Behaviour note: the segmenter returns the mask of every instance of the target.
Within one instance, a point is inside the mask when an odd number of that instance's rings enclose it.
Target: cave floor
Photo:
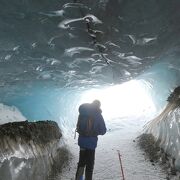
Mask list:
[[[93,180],[123,180],[122,176],[120,166],[119,158],[117,150],[120,151],[125,178],[127,180],[160,180],[167,179],[167,175],[158,164],[150,162],[150,160],[144,156],[144,152],[138,147],[136,138],[139,136],[142,131],[145,120],[140,119],[134,120],[136,119],[127,119],[123,119],[115,120],[110,123],[107,122],[107,128],[109,129],[107,133],[103,136],[99,136],[98,145],[96,152],[95,165],[94,169]],[[66,180],[74,180],[74,176],[76,171],[77,164],[79,151],[79,148],[77,144],[77,138],[73,140],[73,136],[67,139],[67,143],[73,155],[73,157],[70,163],[70,166],[63,170],[62,175],[59,175],[57,179]]]

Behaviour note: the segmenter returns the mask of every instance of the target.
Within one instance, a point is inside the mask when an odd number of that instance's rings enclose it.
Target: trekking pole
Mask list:
[[[117,150],[119,158],[120,165],[121,169],[122,175],[123,180],[125,180],[124,172],[123,169],[121,157],[120,152],[121,151]]]
[[[76,139],[76,134],[77,130],[75,129],[74,135],[74,139]]]

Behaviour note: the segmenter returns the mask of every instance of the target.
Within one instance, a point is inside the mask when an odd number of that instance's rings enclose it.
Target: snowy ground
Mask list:
[[[166,179],[166,174],[157,164],[153,165],[149,160],[144,158],[143,152],[139,148],[136,143],[136,137],[142,132],[142,127],[145,122],[144,120],[126,119],[117,119],[107,124],[107,128],[110,129],[104,136],[99,137],[98,146],[96,150],[96,158],[95,163],[93,180],[107,180],[105,179],[114,180],[121,180],[122,178],[117,150],[119,150],[122,156],[122,161],[124,170],[125,178],[127,180],[161,180]],[[71,152],[72,152],[73,156],[70,166],[65,170],[63,172],[62,176],[57,177],[57,179],[70,180],[74,179],[78,158],[79,149],[77,143],[77,137],[75,141],[72,137],[67,142]]]

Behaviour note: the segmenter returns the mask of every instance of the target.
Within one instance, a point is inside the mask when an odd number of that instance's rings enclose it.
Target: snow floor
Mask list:
[[[99,136],[98,145],[96,152],[95,165],[94,169],[93,180],[123,180],[121,173],[119,159],[118,155],[117,150],[119,150],[121,154],[122,163],[124,171],[125,176],[125,180],[162,180],[166,179],[167,175],[158,164],[153,165],[147,158],[146,160],[142,150],[140,150],[136,143],[136,138],[142,131],[145,121],[140,119],[134,120],[136,119],[127,119],[116,119],[106,123],[108,131],[104,136]],[[58,179],[65,180],[74,180],[74,176],[75,176],[78,159],[79,152],[79,148],[77,144],[77,137],[75,140],[73,137],[68,139],[67,143],[71,152],[74,155],[68,168],[64,169],[63,174],[56,178]]]

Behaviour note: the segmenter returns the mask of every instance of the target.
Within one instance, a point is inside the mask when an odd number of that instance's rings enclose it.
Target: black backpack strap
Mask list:
[[[80,116],[79,114],[78,119],[76,126],[76,132],[78,132],[79,128],[80,120]]]

